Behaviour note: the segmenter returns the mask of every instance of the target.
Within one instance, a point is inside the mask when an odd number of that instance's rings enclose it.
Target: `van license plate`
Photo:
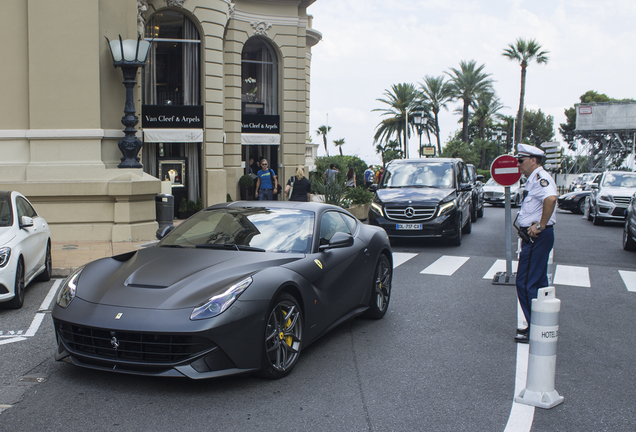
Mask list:
[[[422,228],[422,224],[397,224],[396,229],[399,230],[421,230]]]

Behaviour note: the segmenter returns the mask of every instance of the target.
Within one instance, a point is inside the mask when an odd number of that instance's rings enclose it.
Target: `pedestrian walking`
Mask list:
[[[350,167],[347,173],[346,179],[346,183],[345,184],[347,188],[355,188],[356,186],[356,178],[355,173],[353,167]]]
[[[326,170],[323,174],[323,179],[326,183],[335,182],[336,178],[336,176],[339,172],[334,163],[330,163],[330,168]]]
[[[262,169],[258,171],[257,175],[255,196],[260,200],[273,200],[273,195],[278,188],[277,178],[273,170],[269,168],[268,162],[266,159],[262,159],[260,165]]]
[[[378,171],[376,172],[375,177],[375,183],[379,185],[381,181],[383,173],[384,173],[384,167],[382,166],[380,166]]]
[[[368,188],[373,184],[374,176],[373,165],[369,165],[368,169],[364,171],[364,183],[366,188]]]
[[[521,343],[529,343],[529,327],[531,320],[531,300],[537,298],[538,288],[547,287],[549,283],[547,275],[549,254],[554,244],[555,209],[557,200],[557,191],[555,182],[548,172],[542,167],[544,152],[536,147],[524,144],[518,144],[516,157],[520,170],[527,178],[524,194],[527,194],[523,200],[517,218],[521,229],[526,231],[529,237],[526,241],[522,241],[521,249],[516,276],[516,285],[519,302],[527,322],[528,327],[517,329],[516,342]]]
[[[310,201],[310,193],[311,185],[308,179],[304,175],[304,169],[302,165],[299,165],[294,176],[290,177],[285,187],[285,193],[287,194],[289,201],[295,201],[306,202]]]

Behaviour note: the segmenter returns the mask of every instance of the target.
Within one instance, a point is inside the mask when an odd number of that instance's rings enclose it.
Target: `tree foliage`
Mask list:
[[[375,99],[387,105],[387,107],[374,109],[371,111],[381,111],[383,116],[389,116],[376,127],[374,139],[377,143],[388,141],[395,135],[406,153],[405,143],[410,135],[413,127],[413,117],[410,115],[417,103],[419,95],[415,88],[414,84],[408,83],[393,84],[390,90],[385,90],[383,98]]]
[[[540,109],[537,111],[529,110],[525,110],[524,114],[523,133],[524,138],[523,142],[533,145],[538,147],[541,143],[553,141],[554,135],[554,118],[550,115],[545,115]]]

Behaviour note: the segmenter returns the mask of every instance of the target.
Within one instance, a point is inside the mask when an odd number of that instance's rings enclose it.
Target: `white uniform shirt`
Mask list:
[[[526,196],[522,203],[518,216],[518,224],[522,227],[529,227],[535,222],[540,222],[543,210],[543,202],[546,197],[553,196],[557,196],[557,191],[555,182],[548,172],[540,166],[531,173],[525,185]],[[555,215],[556,207],[549,219],[548,225],[553,225],[556,221]]]

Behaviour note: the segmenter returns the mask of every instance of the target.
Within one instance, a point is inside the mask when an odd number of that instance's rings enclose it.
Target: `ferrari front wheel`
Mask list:
[[[392,270],[389,260],[385,255],[380,255],[375,270],[372,290],[369,302],[369,309],[365,312],[364,317],[375,319],[379,319],[383,318],[387,311],[391,294]]]
[[[301,351],[303,331],[303,319],[300,307],[296,299],[288,293],[282,293],[277,298],[269,313],[264,336],[264,348],[262,366],[258,374],[263,377],[271,379],[279,379],[289,374],[297,362]]]

